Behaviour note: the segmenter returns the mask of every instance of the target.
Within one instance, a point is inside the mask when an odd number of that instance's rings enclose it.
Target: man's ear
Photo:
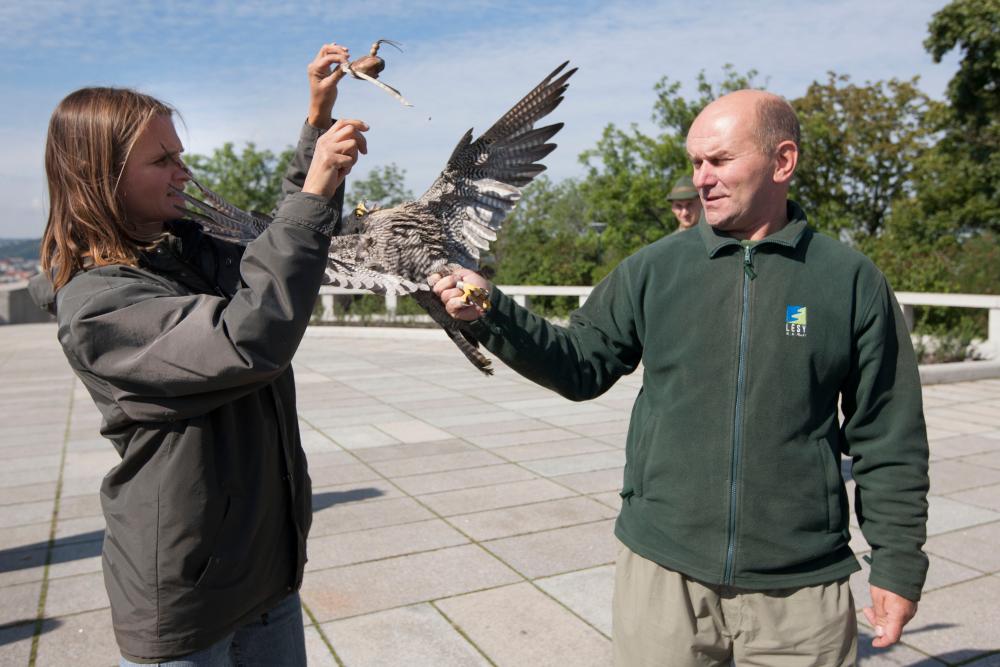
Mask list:
[[[786,140],[778,144],[775,153],[776,158],[773,176],[774,182],[784,184],[790,181],[797,166],[799,153],[798,148],[794,141]]]

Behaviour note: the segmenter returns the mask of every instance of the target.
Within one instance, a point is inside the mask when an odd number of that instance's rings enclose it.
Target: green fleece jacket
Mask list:
[[[519,373],[573,400],[594,399],[642,363],[643,385],[632,410],[617,537],[634,552],[700,581],[749,589],[798,587],[836,580],[860,569],[850,547],[848,500],[840,466],[841,453],[852,458],[858,522],[872,550],[871,583],[918,601],[928,565],[924,552],[928,481],[928,451],[916,362],[902,315],[886,279],[867,258],[832,239],[812,232],[800,207],[789,201],[787,227],[749,247],[705,225],[661,239],[625,260],[600,284],[564,329],[533,315],[493,288],[493,309],[470,327],[480,341]]]

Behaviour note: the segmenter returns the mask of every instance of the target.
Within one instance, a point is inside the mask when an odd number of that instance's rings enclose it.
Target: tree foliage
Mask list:
[[[802,153],[791,196],[802,204],[815,227],[836,237],[872,236],[881,232],[894,203],[913,192],[912,172],[922,156],[934,142],[934,130],[926,121],[940,106],[917,88],[918,79],[870,83],[863,85],[852,84],[848,76],[830,72],[825,83],[814,82],[803,97],[792,101],[802,128]]]
[[[675,230],[677,225],[666,197],[677,178],[691,171],[685,147],[686,133],[697,115],[711,101],[724,94],[738,89],[755,87],[756,70],[741,75],[730,65],[725,65],[721,82],[713,84],[702,71],[696,81],[696,97],[688,99],[680,94],[681,82],[662,77],[653,87],[657,95],[652,112],[652,120],[660,131],[655,135],[644,134],[634,122],[626,131],[612,124],[606,126],[596,146],[582,153],[579,160],[587,167],[587,175],[579,186],[592,222],[605,223],[607,227],[604,238],[610,260],[620,260],[645,245]]]
[[[349,178],[349,192],[345,200],[345,205],[352,206],[362,202],[377,203],[384,208],[394,206],[405,201],[414,199],[412,192],[405,187],[405,169],[400,169],[395,163],[370,170],[367,177],[359,180],[353,180]]]
[[[241,152],[237,153],[232,142],[228,142],[208,156],[194,154],[185,156],[186,163],[200,182],[240,208],[268,213],[272,211],[280,197],[282,180],[287,167],[294,154],[294,149],[289,147],[277,155],[269,150],[258,150],[253,142],[245,144]]]

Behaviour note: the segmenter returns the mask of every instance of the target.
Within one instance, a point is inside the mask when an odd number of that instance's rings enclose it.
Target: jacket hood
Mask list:
[[[55,315],[56,311],[55,304],[55,293],[52,282],[50,277],[44,273],[40,273],[29,279],[28,290],[33,301],[43,310]]]

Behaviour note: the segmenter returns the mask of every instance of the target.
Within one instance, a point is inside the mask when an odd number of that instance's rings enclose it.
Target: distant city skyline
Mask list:
[[[49,0],[37,3],[6,3],[0,10],[0,93],[6,102],[0,110],[0,237],[30,238],[42,235],[47,207],[43,165],[44,135],[51,110],[68,92],[86,85],[129,85],[164,99],[180,110],[179,133],[189,153],[207,154],[227,141],[279,151],[294,142],[308,102],[305,67],[321,43],[334,40],[348,45],[354,58],[364,54],[375,39],[390,38],[403,43],[405,51],[383,50],[388,65],[382,79],[399,89],[415,106],[408,110],[372,86],[353,80],[343,81],[336,114],[368,120],[370,150],[353,176],[364,177],[371,169],[394,162],[407,173],[406,185],[418,196],[437,175],[458,139],[470,126],[480,133],[552,68],[567,59],[580,68],[561,107],[550,118],[567,124],[557,138],[559,149],[545,160],[553,180],[585,175],[577,155],[595,145],[607,123],[652,132],[653,85],[664,75],[682,83],[684,93],[692,94],[698,71],[717,81],[726,62],[742,73],[755,68],[766,88],[791,99],[803,95],[811,81],[826,79],[828,70],[850,75],[856,83],[920,75],[920,88],[939,100],[956,68],[957,54],[936,66],[922,47],[928,22],[945,0],[901,0],[824,2],[781,0],[753,4],[724,0],[707,7],[685,2],[560,1],[541,4],[523,0],[338,2],[319,5],[291,0],[280,4],[256,0],[171,3]]]

